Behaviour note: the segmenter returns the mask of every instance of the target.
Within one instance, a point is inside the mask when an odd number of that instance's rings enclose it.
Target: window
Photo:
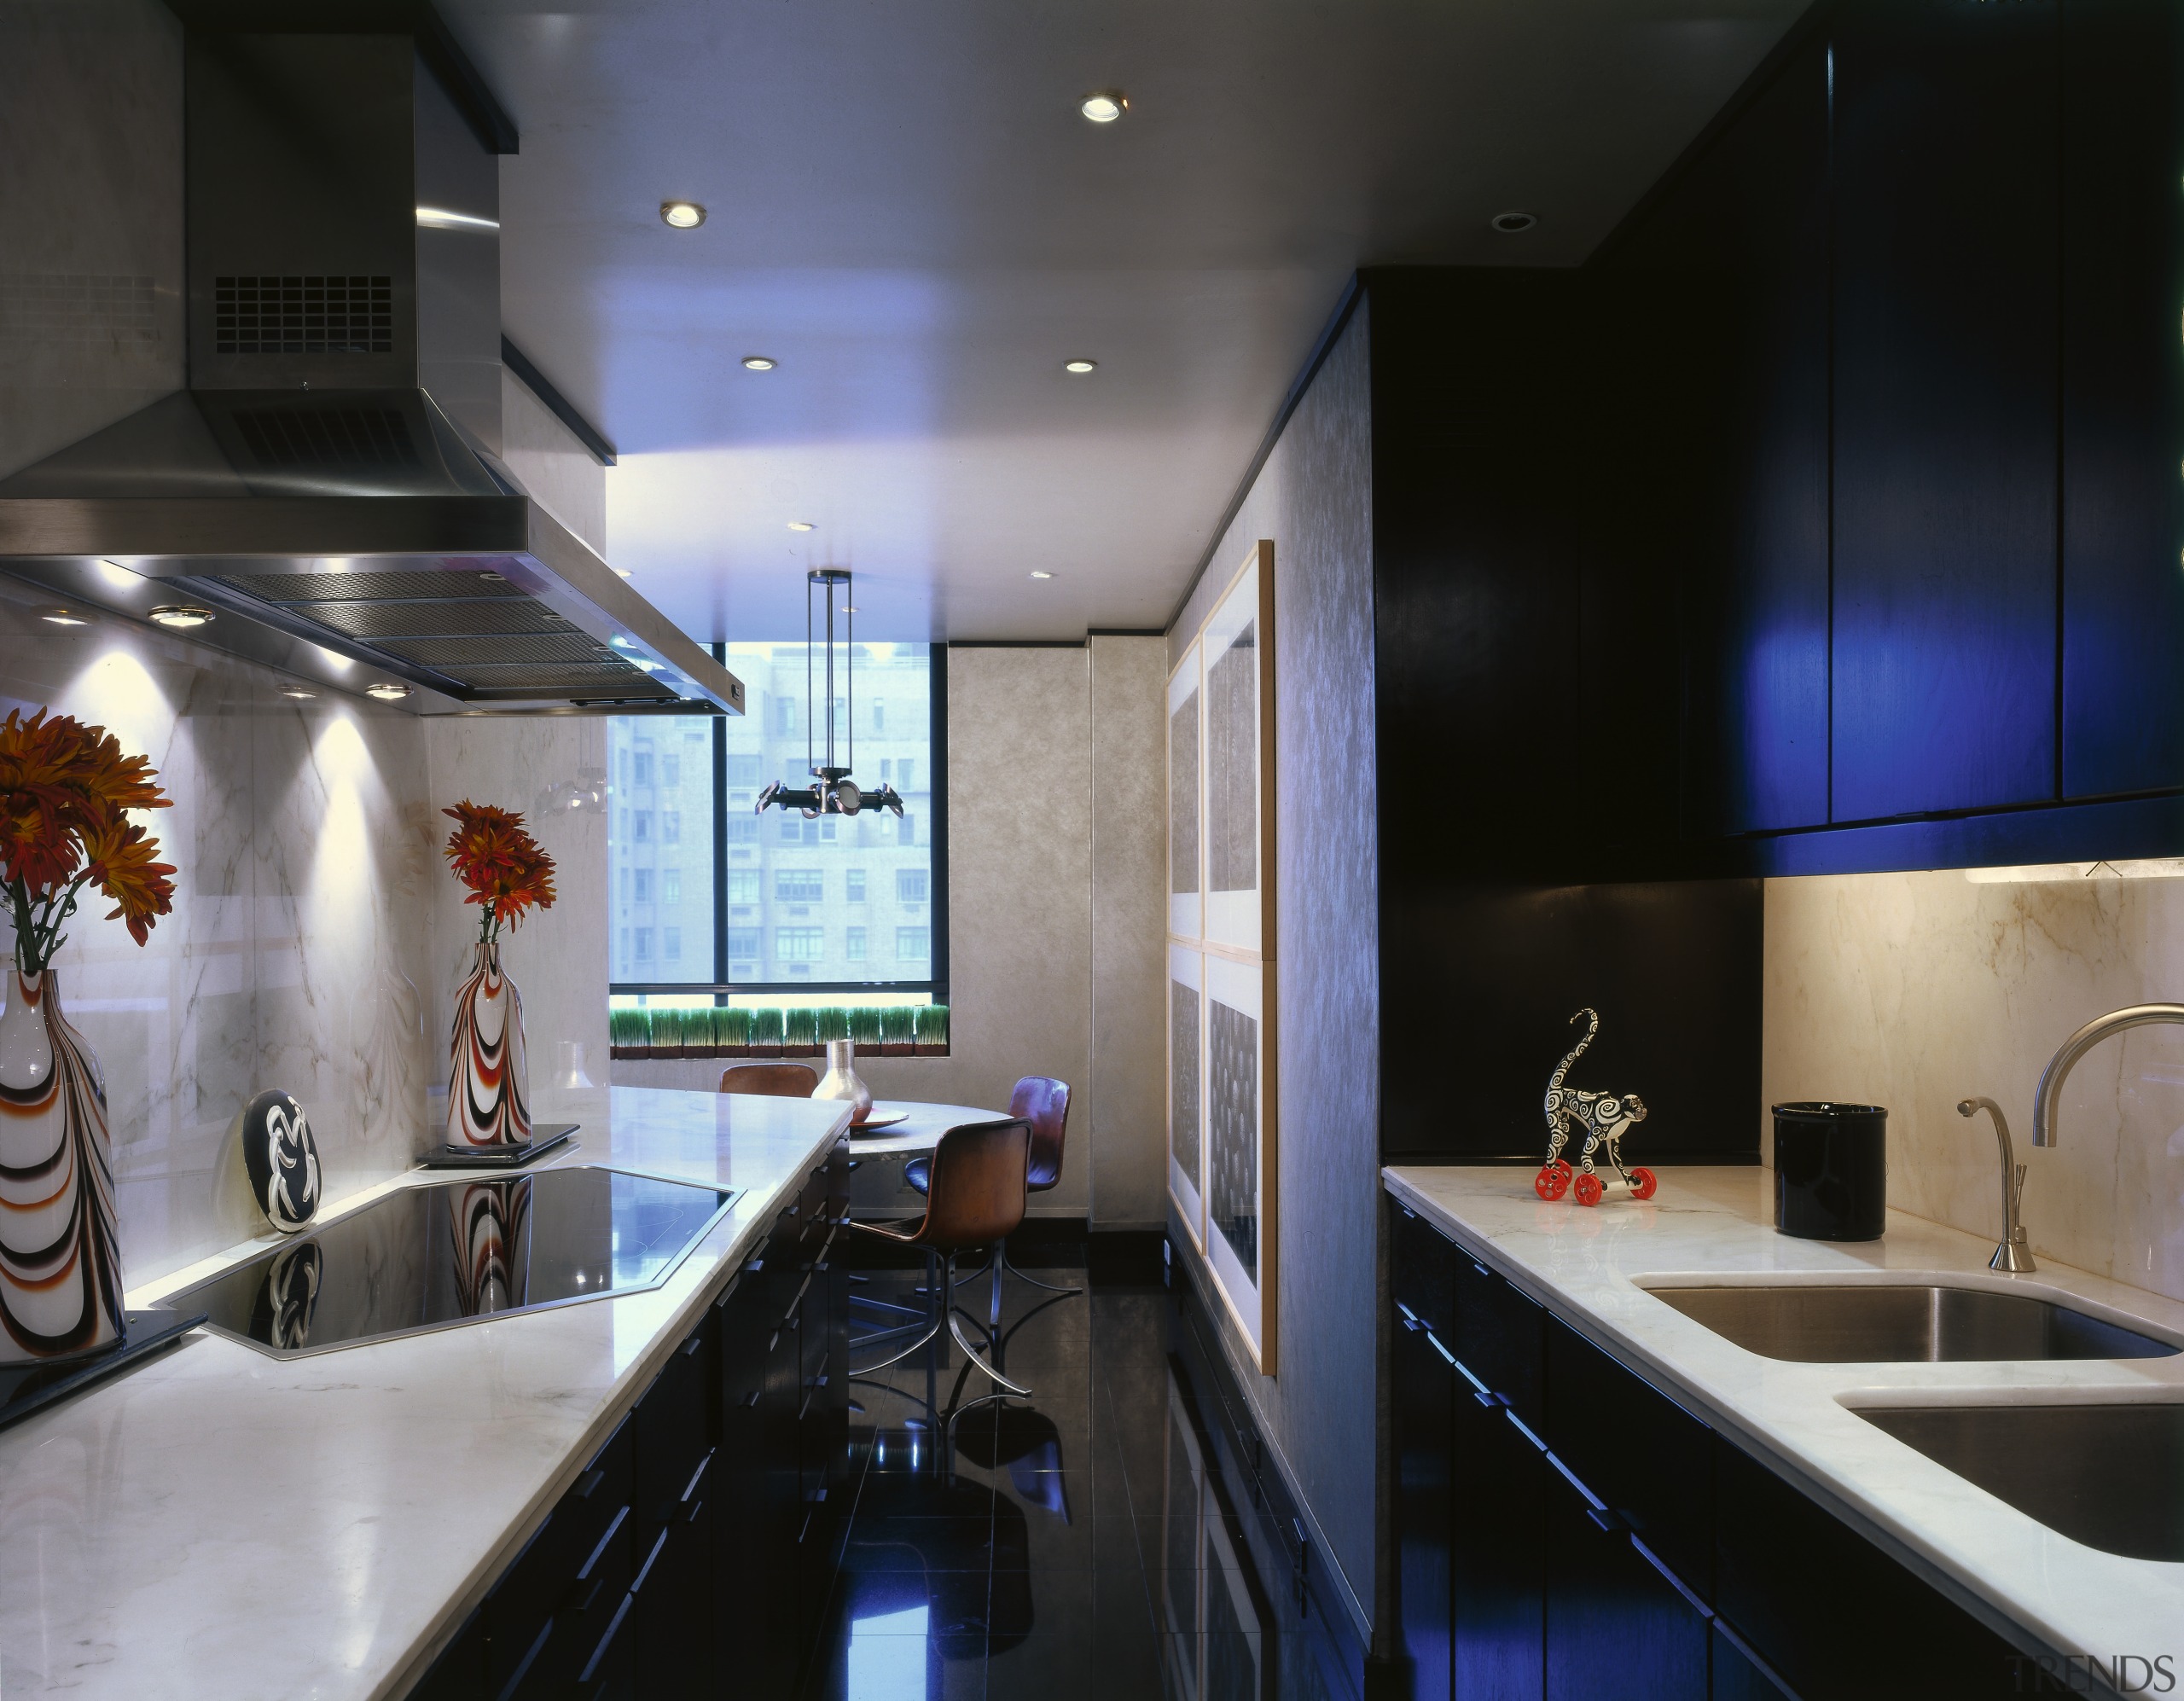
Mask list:
[[[609,938],[609,981],[706,983],[716,980],[716,890],[712,877],[717,818],[712,797],[712,717],[613,718],[607,722],[607,767],[626,792],[639,782],[688,781],[692,804],[661,812],[648,806],[653,794],[618,798],[608,819],[607,872],[610,889],[624,904],[668,906],[672,909],[633,910],[616,920],[661,925],[618,926]],[[671,857],[659,854],[668,845],[676,847]]]
[[[944,852],[944,820],[918,794],[919,820],[900,824],[890,810],[805,820],[796,811],[753,811],[758,793],[771,780],[799,790],[810,785],[805,647],[801,644],[731,644],[723,659],[746,684],[748,717],[632,716],[608,720],[607,763],[617,790],[608,821],[608,888],[617,904],[609,949],[611,982],[704,989],[826,990],[820,1002],[854,1002],[859,987],[892,988],[946,996],[946,890],[935,868]],[[942,755],[930,743],[934,693],[943,688],[931,646],[858,643],[852,718],[837,727],[837,758],[868,792],[887,784],[933,787]],[[851,701],[838,674],[834,691],[845,709]]]

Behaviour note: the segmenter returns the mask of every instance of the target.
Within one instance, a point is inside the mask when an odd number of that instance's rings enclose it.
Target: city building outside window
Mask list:
[[[770,780],[805,787],[824,732],[805,724],[806,653],[801,643],[728,645],[724,662],[744,682],[755,712],[746,717],[628,716],[609,719],[609,892],[613,906],[611,976],[616,1003],[691,1001],[670,988],[762,1004],[765,990],[793,990],[803,1002],[857,1003],[859,994],[946,998],[945,826],[935,787],[944,752],[935,747],[936,675],[933,646],[858,644],[853,700],[837,676],[837,759],[868,792],[886,779],[905,798],[905,818],[875,810],[807,821],[793,811],[753,812],[758,792]]]

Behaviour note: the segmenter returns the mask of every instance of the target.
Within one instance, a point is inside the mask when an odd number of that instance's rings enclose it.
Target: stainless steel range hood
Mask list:
[[[186,50],[189,387],[0,482],[0,569],[67,600],[142,617],[160,604],[190,603],[213,612],[202,639],[349,690],[385,677],[413,688],[405,706],[426,711],[698,706],[742,712],[742,684],[653,608],[523,485],[501,459],[497,164],[422,61],[410,35],[263,34],[191,28]]]

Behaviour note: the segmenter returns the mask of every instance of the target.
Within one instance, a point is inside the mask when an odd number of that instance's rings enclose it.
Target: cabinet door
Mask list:
[[[1536,1434],[1543,1431],[1542,1308],[1502,1277],[1461,1253],[1453,1262],[1455,1294],[1455,1339],[1450,1344],[1462,1364]]]
[[[1931,1701],[1979,1701],[2024,1692],[2026,1663],[2007,1642],[1861,1535],[1716,1435],[1716,1609],[1719,1617],[1798,1694],[1810,1701],[1858,1701],[1874,1695],[1919,1696]]]
[[[2057,782],[2058,32],[2056,0],[1853,0],[1833,32],[1835,177],[1833,745],[1833,819],[1841,821],[2047,801]]]
[[[1713,1477],[1709,1428],[1555,1315],[1546,1321],[1547,1439],[1554,1454],[1702,1601],[1712,1600]]]
[[[1607,264],[1618,299],[1629,299],[1631,343],[1656,349],[1652,442],[1636,447],[1657,492],[1653,521],[1676,547],[1685,668],[1684,830],[1697,838],[1826,824],[1827,817],[1829,420],[1828,117],[1826,44],[1815,40],[1795,55],[1677,181]]]
[[[1633,1701],[1708,1701],[1710,1623],[1696,1604],[1641,1553],[1605,1502],[1550,1466],[1546,1518],[1545,1692],[1548,1701],[1591,1701],[1611,1695]]]
[[[1455,1340],[1455,1267],[1461,1254],[1452,1241],[1405,1206],[1393,1205],[1394,1263],[1392,1273],[1393,1298],[1449,1344]]]
[[[1399,1309],[1395,1329],[1393,1379],[1397,1460],[1396,1512],[1399,1564],[1399,1629],[1411,1677],[1413,1701],[1448,1701],[1450,1695],[1450,1473],[1456,1374],[1452,1357],[1420,1317]]]
[[[2178,303],[2184,299],[2184,219],[2178,212],[2178,166],[2184,159],[2184,18],[2171,0],[2074,0],[2065,13],[2063,44],[2063,791],[2071,798],[2139,792],[2184,785],[2184,361],[2178,357]]]
[[[1455,1397],[1451,1476],[1453,1593],[1451,1666],[1454,1694],[1463,1701],[1539,1701],[1543,1693],[1544,1528],[1548,1470],[1543,1455],[1519,1430],[1499,1403],[1483,1399],[1467,1384]]]

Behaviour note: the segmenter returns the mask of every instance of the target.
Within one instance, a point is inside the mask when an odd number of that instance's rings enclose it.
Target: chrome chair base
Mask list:
[[[990,1355],[996,1338],[990,1336],[985,1343],[974,1342],[964,1332],[961,1318],[952,1301],[958,1283],[952,1254],[938,1263],[938,1309],[916,1338],[886,1357],[868,1366],[852,1367],[849,1373],[852,1379],[863,1378],[899,1362],[926,1347],[938,1337],[944,1323],[951,1337],[964,1351],[967,1368],[974,1367],[1007,1393],[1029,1398],[1031,1390],[1009,1379],[980,1356],[981,1346]],[[915,1322],[872,1332],[851,1342],[853,1348],[916,1330],[921,1326]],[[998,1277],[996,1274],[996,1299],[998,1303]]]

